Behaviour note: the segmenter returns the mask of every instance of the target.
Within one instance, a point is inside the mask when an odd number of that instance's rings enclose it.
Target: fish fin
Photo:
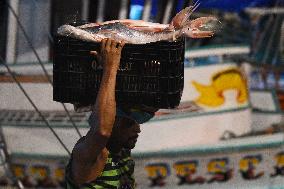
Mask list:
[[[197,0],[194,5],[189,7],[190,8],[186,10],[187,12],[185,13],[185,17],[183,19],[181,23],[181,27],[183,27],[189,19],[189,18],[195,10],[199,7],[201,3],[200,4],[199,0]]]
[[[171,28],[177,29],[182,28],[191,15],[199,6],[200,5],[199,1],[200,0],[196,1],[194,5],[192,6],[187,7],[183,9],[175,15],[175,16],[172,20],[169,27],[169,28],[173,29]]]
[[[193,31],[189,33],[190,32],[186,33],[186,36],[193,38],[208,38],[213,36],[214,34],[214,32],[210,31],[200,31],[196,30],[198,31]]]

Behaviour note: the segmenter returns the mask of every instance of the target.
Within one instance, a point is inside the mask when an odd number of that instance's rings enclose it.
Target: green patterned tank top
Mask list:
[[[134,166],[135,164],[133,160],[130,156],[130,151],[129,151],[124,150],[120,156],[116,156],[110,153],[108,157],[104,168],[100,176],[96,178],[97,179],[89,183],[83,184],[83,185],[79,187],[73,184],[74,183],[70,177],[70,171],[71,159],[66,169],[66,188],[69,189],[79,189],[77,188],[84,189],[131,189],[135,188],[135,181],[133,175],[134,170]]]

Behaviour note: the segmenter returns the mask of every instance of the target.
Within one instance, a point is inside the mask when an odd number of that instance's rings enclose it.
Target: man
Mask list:
[[[108,39],[104,39],[101,43],[101,51],[98,53],[92,50],[91,54],[96,55],[103,65],[103,74],[95,105],[92,109],[91,115],[89,119],[89,123],[91,127],[87,134],[78,141],[73,150],[71,158],[66,170],[66,179],[67,189],[82,188],[86,189],[93,188],[99,189],[104,188],[110,189],[115,188],[130,189],[135,187],[135,182],[133,177],[134,167],[134,162],[130,156],[130,149],[134,149],[140,129],[139,123],[143,123],[151,118],[156,110],[134,111],[126,107],[123,109],[116,107],[115,94],[116,77],[120,62],[121,52],[125,42],[118,42]]]

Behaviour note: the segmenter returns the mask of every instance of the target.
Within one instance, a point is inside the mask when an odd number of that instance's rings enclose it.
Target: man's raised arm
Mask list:
[[[92,51],[91,53],[98,56],[103,65],[103,74],[95,105],[93,109],[91,117],[94,121],[91,121],[91,127],[84,139],[76,144],[73,150],[72,163],[72,176],[74,180],[77,184],[81,184],[93,180],[101,173],[95,174],[101,171],[102,165],[99,165],[101,161],[99,160],[106,158],[108,152],[105,148],[112,131],[113,126],[115,121],[116,111],[115,90],[117,70],[118,70],[121,56],[121,51],[124,45],[124,42],[119,43],[109,39],[104,39],[101,43],[101,50],[99,53]]]

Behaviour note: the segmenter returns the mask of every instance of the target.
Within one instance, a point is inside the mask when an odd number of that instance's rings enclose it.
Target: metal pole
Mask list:
[[[8,12],[8,22],[7,31],[6,52],[6,62],[10,63],[14,63],[15,61],[16,48],[17,34],[17,26],[18,26],[16,18],[13,15],[13,13],[11,9],[9,9]],[[5,1],[9,1],[9,3],[15,12],[18,13],[19,1],[20,0],[7,0]]]
[[[151,11],[152,4],[152,0],[145,0],[144,8],[143,13],[142,20],[147,21],[151,20],[150,19]]]
[[[120,9],[118,18],[120,19],[124,19],[128,18],[128,9],[129,9],[128,5],[129,7],[128,0],[122,0],[121,3],[120,7],[122,8]]]
[[[87,21],[89,20],[89,15],[88,17],[89,13],[90,1],[88,0],[82,0],[82,20]]]
[[[99,1],[98,2],[97,17],[97,22],[103,22],[104,20],[104,14],[105,4],[105,0],[101,0]]]
[[[169,20],[171,16],[171,12],[173,8],[174,0],[168,0],[165,11],[163,18],[163,19],[162,23],[164,24],[168,24],[169,22]]]

